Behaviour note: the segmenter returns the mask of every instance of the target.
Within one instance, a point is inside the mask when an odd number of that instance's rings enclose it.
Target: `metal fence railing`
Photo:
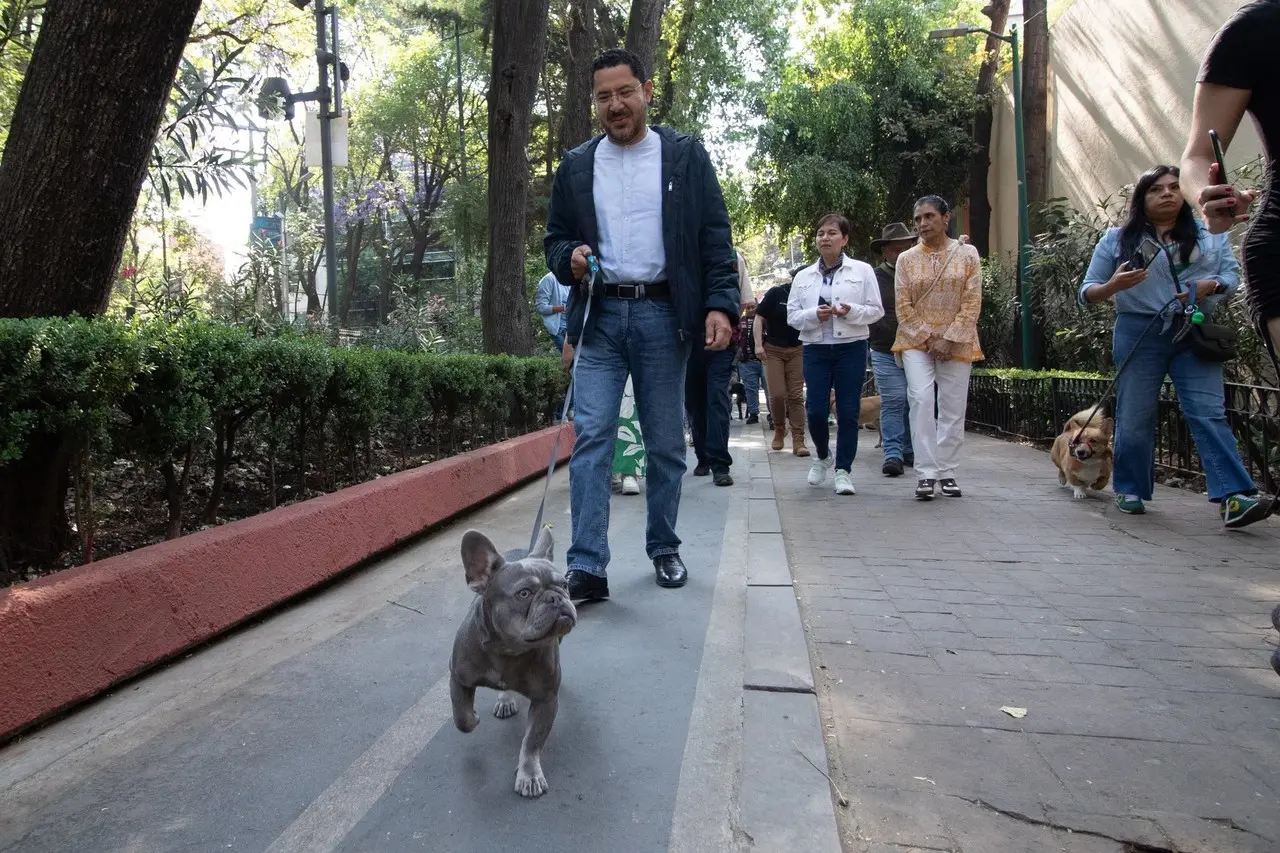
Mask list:
[[[966,419],[970,428],[1049,446],[1072,414],[1092,408],[1111,383],[1109,379],[1064,377],[1010,378],[982,373],[972,377]],[[1245,464],[1261,489],[1274,495],[1280,476],[1280,460],[1276,451],[1280,440],[1280,389],[1227,383],[1225,387],[1226,412]],[[1199,455],[1171,383],[1166,381],[1160,392],[1156,424],[1155,463],[1165,482],[1177,481],[1189,487],[1202,488],[1204,480]],[[1104,402],[1103,413],[1114,413],[1115,401],[1113,396]]]

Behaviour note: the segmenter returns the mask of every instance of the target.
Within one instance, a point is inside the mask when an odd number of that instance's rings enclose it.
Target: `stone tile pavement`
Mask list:
[[[834,783],[850,803],[838,811],[845,851],[903,853],[914,850],[1231,853],[1280,850],[1280,681],[1268,663],[1277,639],[1268,615],[1280,596],[1280,519],[1232,534],[1222,531],[1213,508],[1199,495],[1162,488],[1145,517],[1123,517],[1102,497],[1076,503],[1058,483],[1047,453],[970,433],[959,475],[966,497],[918,503],[911,496],[915,480],[883,478],[873,433],[865,432],[854,474],[858,496],[844,497],[805,484],[808,461],[771,452],[772,479],[787,553],[805,623]],[[1021,720],[1002,712],[1002,706],[1027,709]]]

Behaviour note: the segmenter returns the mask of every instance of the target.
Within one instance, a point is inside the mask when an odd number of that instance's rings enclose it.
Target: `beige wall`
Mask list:
[[[1195,82],[1205,49],[1219,27],[1247,0],[1077,0],[1051,25],[1050,114],[1051,197],[1067,197],[1076,208],[1088,209],[1158,163],[1178,164],[1189,127]],[[1003,106],[997,108],[990,186],[993,206],[992,253],[1017,249],[1017,185],[1011,90],[1005,85]],[[1260,155],[1260,145],[1247,118],[1228,152],[1228,166],[1249,161]]]

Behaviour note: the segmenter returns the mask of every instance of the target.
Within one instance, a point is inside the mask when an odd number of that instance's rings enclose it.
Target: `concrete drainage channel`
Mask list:
[[[749,439],[748,529],[744,642],[743,727],[742,786],[739,806],[743,830],[749,834],[755,850],[794,850],[809,853],[840,853],[841,847],[830,786],[826,776],[827,758],[808,650],[784,543],[764,437],[749,426],[742,433]]]

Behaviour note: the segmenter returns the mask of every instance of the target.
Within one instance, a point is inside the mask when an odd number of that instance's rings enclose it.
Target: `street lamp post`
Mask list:
[[[1019,216],[1018,221],[1018,285],[1021,323],[1022,367],[1029,369],[1034,365],[1032,307],[1030,297],[1029,264],[1030,230],[1027,191],[1020,46],[1018,27],[1011,25],[1009,35],[1001,35],[981,27],[963,25],[955,28],[933,30],[930,34],[931,39],[957,38],[980,33],[993,37],[1011,46],[1013,59],[1013,87]]]
[[[278,77],[265,78],[258,97],[259,112],[264,118],[292,120],[295,114],[294,104],[309,101],[318,102],[325,230],[325,246],[326,299],[331,316],[338,317],[335,207],[332,120],[342,115],[342,89],[348,77],[348,69],[339,56],[339,36],[338,5],[325,5],[324,0],[317,0],[314,11],[319,78],[317,88],[309,93],[293,93],[286,79]],[[313,0],[288,0],[297,9],[305,9]]]

